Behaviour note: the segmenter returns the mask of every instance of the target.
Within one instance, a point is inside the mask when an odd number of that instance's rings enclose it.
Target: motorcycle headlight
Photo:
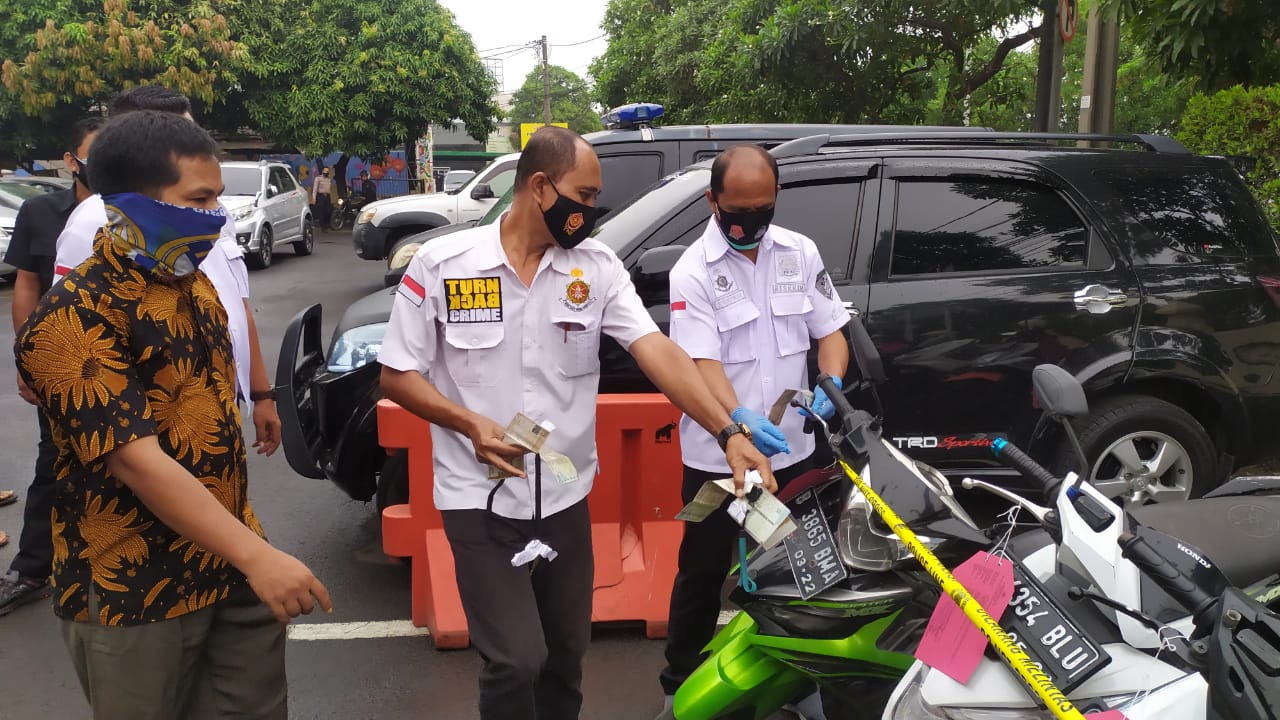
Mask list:
[[[247,219],[253,214],[256,209],[256,207],[252,205],[248,205],[235,210],[233,214],[234,219],[238,221]]]
[[[853,568],[873,572],[885,572],[900,564],[914,560],[909,548],[881,522],[863,493],[855,487],[851,491],[841,513],[836,533],[837,548],[842,562]],[[943,540],[917,536],[920,541],[931,549],[936,548]],[[864,467],[859,476],[869,482],[870,470]]]
[[[405,268],[409,263],[418,250],[422,247],[422,243],[408,243],[397,250],[388,261],[388,269],[395,270]]]
[[[337,338],[329,355],[328,368],[330,372],[341,373],[353,371],[370,363],[376,361],[388,326],[388,322],[381,322],[350,329]]]
[[[356,223],[359,224],[369,223],[373,221],[376,216],[378,211],[377,208],[369,208],[360,212],[356,219]]]
[[[1053,720],[1051,711],[1028,707],[1006,708],[988,708],[932,705],[923,696],[923,681],[932,670],[922,669],[918,665],[916,670],[909,672],[896,694],[897,699],[887,706],[882,717],[886,720]],[[1137,697],[1135,693],[1071,701],[1083,714],[1112,709],[1120,709]]]

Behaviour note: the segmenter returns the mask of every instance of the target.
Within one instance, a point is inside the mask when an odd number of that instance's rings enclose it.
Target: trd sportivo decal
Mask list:
[[[943,437],[933,436],[899,436],[892,439],[898,449],[934,449],[948,451],[975,448],[990,448],[995,440],[1004,437],[1002,434],[979,434],[975,435],[952,435]]]

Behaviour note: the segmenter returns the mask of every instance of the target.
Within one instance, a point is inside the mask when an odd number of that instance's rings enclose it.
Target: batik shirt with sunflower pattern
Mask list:
[[[220,601],[246,580],[237,569],[171,530],[107,469],[105,458],[111,451],[140,438],[155,436],[162,449],[204,484],[226,509],[261,536],[262,531],[248,503],[246,454],[234,389],[235,378],[226,315],[209,280],[199,271],[183,278],[163,278],[136,265],[100,231],[93,256],[47,293],[18,336],[15,348],[20,373],[37,394],[50,419],[59,451],[53,521],[54,558],[52,580],[56,614],[61,618],[110,625],[136,625],[177,617]],[[90,617],[90,592],[96,594],[96,617]]]

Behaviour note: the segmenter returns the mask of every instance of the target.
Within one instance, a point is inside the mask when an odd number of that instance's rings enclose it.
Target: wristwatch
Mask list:
[[[731,437],[738,434],[743,434],[748,441],[752,441],[752,433],[747,425],[739,423],[734,423],[727,426],[718,433],[717,440],[722,450],[726,450],[728,441]]]
[[[277,393],[275,387],[271,387],[265,390],[251,391],[249,397],[252,402],[258,402],[266,400],[277,401]]]

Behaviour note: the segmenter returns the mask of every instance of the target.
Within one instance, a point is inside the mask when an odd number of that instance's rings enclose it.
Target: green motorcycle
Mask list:
[[[818,685],[827,720],[877,718],[898,681],[914,660],[912,656],[940,595],[936,585],[838,468],[815,471],[795,479],[779,496],[790,508],[798,529],[780,545],[748,555],[746,571],[756,587],[750,593],[740,584],[729,597],[742,610],[706,647],[710,655],[677,690],[672,707],[659,717],[678,720],[749,717],[763,720]],[[836,428],[817,423],[836,456],[846,460],[949,566],[963,560],[991,542],[959,505],[947,478],[931,467],[911,460],[881,438],[878,418],[860,410]],[[853,351],[864,380],[849,389],[867,388],[876,406],[875,386],[885,381],[879,357],[861,324],[850,323]],[[791,403],[802,408],[806,402],[797,396]]]

